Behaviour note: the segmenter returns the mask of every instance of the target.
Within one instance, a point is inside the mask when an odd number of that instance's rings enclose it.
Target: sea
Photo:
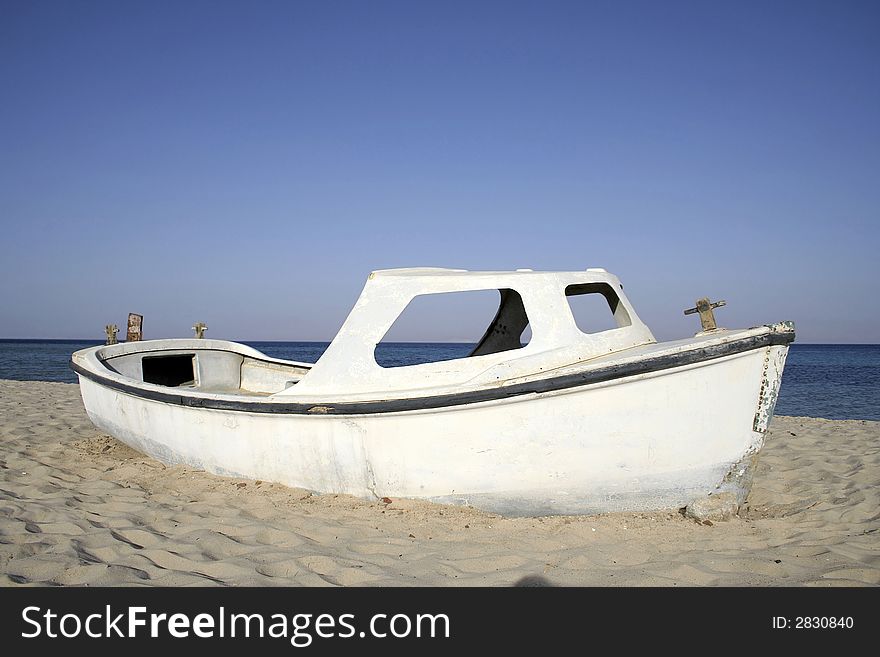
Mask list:
[[[795,344],[790,347],[776,410],[776,414],[837,419],[880,420],[880,345]],[[76,383],[78,379],[68,365],[71,353],[76,350],[102,343],[97,341],[0,339],[0,379],[48,381]],[[475,345],[460,343],[381,343],[377,349],[376,358],[380,365],[390,367],[465,357]],[[243,342],[270,356],[304,362],[315,362],[329,345],[325,342]]]

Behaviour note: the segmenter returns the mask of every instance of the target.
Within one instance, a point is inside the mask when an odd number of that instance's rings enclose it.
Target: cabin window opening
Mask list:
[[[511,289],[492,289],[424,294],[413,298],[376,346],[373,357],[383,369],[462,359],[524,348],[532,336],[520,293]]]
[[[577,327],[584,333],[591,334],[624,327],[631,325],[631,320],[628,313],[613,288],[608,283],[586,283],[570,285],[565,288],[565,294]]]
[[[191,386],[195,384],[195,354],[184,354],[182,355],[158,356],[144,356],[142,360],[143,376],[144,382],[170,387]]]

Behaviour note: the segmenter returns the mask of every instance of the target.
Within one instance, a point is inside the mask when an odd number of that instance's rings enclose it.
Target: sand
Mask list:
[[[76,384],[0,381],[0,583],[5,585],[316,586],[498,586],[517,585],[681,586],[878,585],[880,577],[880,422],[775,417],[759,461],[752,492],[739,517],[709,525],[699,524],[676,511],[509,519],[472,509],[403,500],[370,502],[343,495],[315,495],[274,484],[218,477],[179,466],[168,467],[133,450],[95,429],[84,413]]]

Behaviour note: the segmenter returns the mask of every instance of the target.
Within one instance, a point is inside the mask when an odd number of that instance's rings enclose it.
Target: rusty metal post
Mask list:
[[[198,339],[203,339],[205,331],[208,329],[208,326],[202,322],[197,322],[192,328],[195,332],[195,337]]]
[[[699,313],[702,327],[702,331],[713,331],[718,329],[715,319],[713,309],[726,305],[726,301],[722,300],[717,302],[710,302],[708,296],[695,301],[695,307],[683,311],[685,315]]]
[[[142,326],[143,320],[143,316],[135,313],[129,313],[128,318],[127,336],[126,338],[127,342],[139,341],[143,339]]]
[[[113,324],[105,325],[106,340],[105,344],[110,345],[117,344],[117,337],[118,329],[117,325]]]

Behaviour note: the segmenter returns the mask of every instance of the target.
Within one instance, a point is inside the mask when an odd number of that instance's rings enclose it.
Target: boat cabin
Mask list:
[[[617,277],[600,268],[574,272],[537,272],[530,270],[487,272],[433,268],[377,270],[371,274],[359,298],[339,332],[317,363],[296,385],[279,392],[277,396],[325,396],[330,393],[397,396],[418,389],[477,387],[509,381],[656,341],[630,304]],[[382,366],[376,359],[377,346],[410,305],[424,297],[482,290],[498,292],[497,311],[475,348],[466,357],[399,367]],[[610,320],[610,328],[589,333],[578,326],[570,302],[587,294],[601,300]],[[531,332],[527,344],[523,344],[526,332]]]

